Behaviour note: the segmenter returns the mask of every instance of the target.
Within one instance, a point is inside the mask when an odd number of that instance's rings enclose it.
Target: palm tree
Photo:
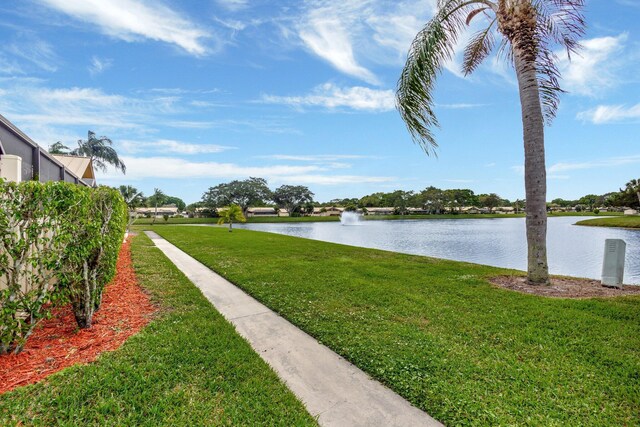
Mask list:
[[[122,185],[119,187],[119,191],[128,207],[131,212],[137,207],[141,206],[144,201],[144,197],[143,193],[139,191],[134,187],[130,185]]]
[[[72,150],[70,154],[80,156],[84,156],[90,158],[94,166],[103,171],[103,172],[107,170],[107,165],[111,165],[122,172],[124,175],[126,172],[126,166],[119,157],[116,151],[112,146],[112,140],[104,136],[97,138],[95,133],[91,131],[88,131],[88,137],[87,141],[81,140],[78,141],[78,148]]]
[[[154,188],[154,194],[147,199],[147,203],[153,205],[151,206],[155,206],[154,217],[152,223],[153,225],[156,221],[157,217],[157,209],[159,204],[161,205],[165,202],[166,198],[166,196],[162,190],[158,188]]]
[[[239,222],[247,222],[243,214],[242,209],[239,205],[231,204],[225,209],[220,212],[220,217],[218,221],[219,225],[226,223],[230,224],[229,225],[229,232],[232,232],[232,225],[234,221]]]
[[[62,142],[58,141],[57,142],[49,146],[48,151],[51,154],[68,154],[69,147],[65,146]]]
[[[397,107],[414,140],[430,155],[437,146],[431,129],[438,125],[434,110],[433,91],[436,77],[445,63],[451,59],[460,33],[476,18],[485,18],[489,25],[473,36],[464,51],[463,68],[465,75],[474,71],[484,59],[490,55],[499,39],[499,53],[514,65],[518,82],[522,113],[525,159],[526,223],[528,247],[528,283],[533,284],[549,284],[546,248],[547,217],[546,212],[546,176],[544,146],[544,123],[552,120],[556,113],[561,89],[558,82],[559,72],[555,63],[554,45],[561,45],[569,56],[579,48],[578,40],[584,33],[584,22],[582,14],[584,0],[439,0],[437,13],[417,35],[412,44],[398,84],[397,93]]]
[[[638,198],[639,204],[640,202],[640,179],[631,179],[626,185],[626,191],[627,191],[632,194],[635,193]]]

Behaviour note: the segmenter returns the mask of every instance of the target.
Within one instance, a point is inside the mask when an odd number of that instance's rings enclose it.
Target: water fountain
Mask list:
[[[353,212],[343,211],[340,217],[341,225],[345,226],[362,225],[361,219],[361,215],[355,212]]]

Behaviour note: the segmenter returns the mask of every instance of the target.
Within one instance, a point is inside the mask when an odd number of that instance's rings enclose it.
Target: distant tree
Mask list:
[[[240,181],[236,180],[226,183],[220,184],[214,187],[210,187],[203,195],[202,202],[208,207],[212,208],[217,207],[221,207],[233,204],[240,206],[244,215],[250,206],[263,205],[273,197],[265,179],[261,178],[250,177],[249,179]]]
[[[49,146],[48,151],[51,154],[58,154],[62,155],[64,154],[68,154],[69,151],[69,147],[68,147],[61,142],[59,141]]]
[[[584,196],[578,200],[578,204],[583,205],[588,209],[585,210],[592,211],[593,211],[594,207],[600,202],[602,196],[598,196],[593,194],[589,194]]]
[[[305,214],[306,215],[311,215],[314,213],[315,207],[314,203],[312,202],[307,202],[303,207],[303,211]]]
[[[299,213],[301,207],[307,203],[312,203],[314,194],[305,186],[282,185],[273,192],[273,200],[277,206],[286,209],[289,213],[293,217],[295,213]]]
[[[153,195],[147,198],[147,205],[150,207],[155,207],[154,216],[152,223],[155,223],[157,216],[157,210],[158,206],[162,206],[165,202],[166,196],[163,191],[158,188],[154,188],[154,192]]]
[[[138,191],[138,189],[130,185],[121,185],[118,189],[122,196],[130,211],[134,211],[138,207],[142,206],[145,202],[144,196],[142,192]]]
[[[166,196],[164,202],[164,204],[168,204],[169,205],[173,204],[177,207],[179,212],[181,212],[185,210],[186,206],[185,202],[181,199],[177,197],[173,196]]]
[[[520,213],[520,209],[521,210],[525,208],[525,201],[520,199],[516,199],[513,203],[512,206],[515,210],[515,214]]]
[[[88,130],[88,140],[78,140],[78,147],[70,152],[71,155],[89,157],[95,167],[103,171],[107,171],[107,165],[111,165],[124,174],[126,173],[126,166],[119,157],[116,151],[112,146],[113,144],[112,140],[104,136],[98,138],[94,132]]]
[[[229,223],[229,232],[233,232],[232,226],[233,222],[246,222],[246,219],[244,215],[240,206],[235,204],[232,204],[225,208],[221,210],[219,214],[220,216],[218,223],[220,225],[225,223]]]
[[[626,185],[626,189],[625,187],[626,192],[631,194],[635,194],[638,200],[639,205],[640,203],[640,179],[631,179]]]
[[[433,186],[430,186],[423,190],[420,194],[422,204],[421,207],[428,210],[432,214],[438,214],[442,212],[445,206],[444,195],[442,190]]]
[[[484,207],[488,208],[490,213],[492,212],[494,208],[500,206],[502,199],[495,193],[486,194],[478,196],[479,204]]]

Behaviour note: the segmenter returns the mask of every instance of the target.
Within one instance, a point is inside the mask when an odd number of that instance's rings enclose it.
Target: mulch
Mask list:
[[[599,297],[640,296],[640,286],[626,285],[621,289],[603,286],[599,280],[556,277],[551,278],[551,283],[547,286],[536,286],[528,284],[525,277],[515,276],[499,276],[489,279],[491,283],[497,286],[523,293],[558,298],[571,298],[578,299]]]
[[[54,309],[51,318],[43,320],[36,328],[20,354],[0,355],[0,394],[20,386],[35,383],[52,374],[72,365],[91,363],[103,352],[117,349],[132,335],[140,331],[150,320],[156,309],[145,292],[138,285],[132,263],[129,240],[122,247],[117,263],[117,273],[112,282],[105,287],[101,307],[94,315],[92,328],[78,330],[70,304]]]

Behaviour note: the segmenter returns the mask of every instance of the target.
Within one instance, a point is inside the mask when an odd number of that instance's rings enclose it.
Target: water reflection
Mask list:
[[[296,223],[244,224],[243,228],[277,233],[318,240],[394,251],[525,270],[527,252],[524,218],[491,219],[372,221],[365,221],[361,227],[346,227],[338,223]],[[551,273],[600,279],[605,238],[620,238],[627,242],[627,250],[624,283],[640,284],[640,231],[608,228],[574,226],[575,221],[588,218],[556,217],[548,220],[548,254]]]

